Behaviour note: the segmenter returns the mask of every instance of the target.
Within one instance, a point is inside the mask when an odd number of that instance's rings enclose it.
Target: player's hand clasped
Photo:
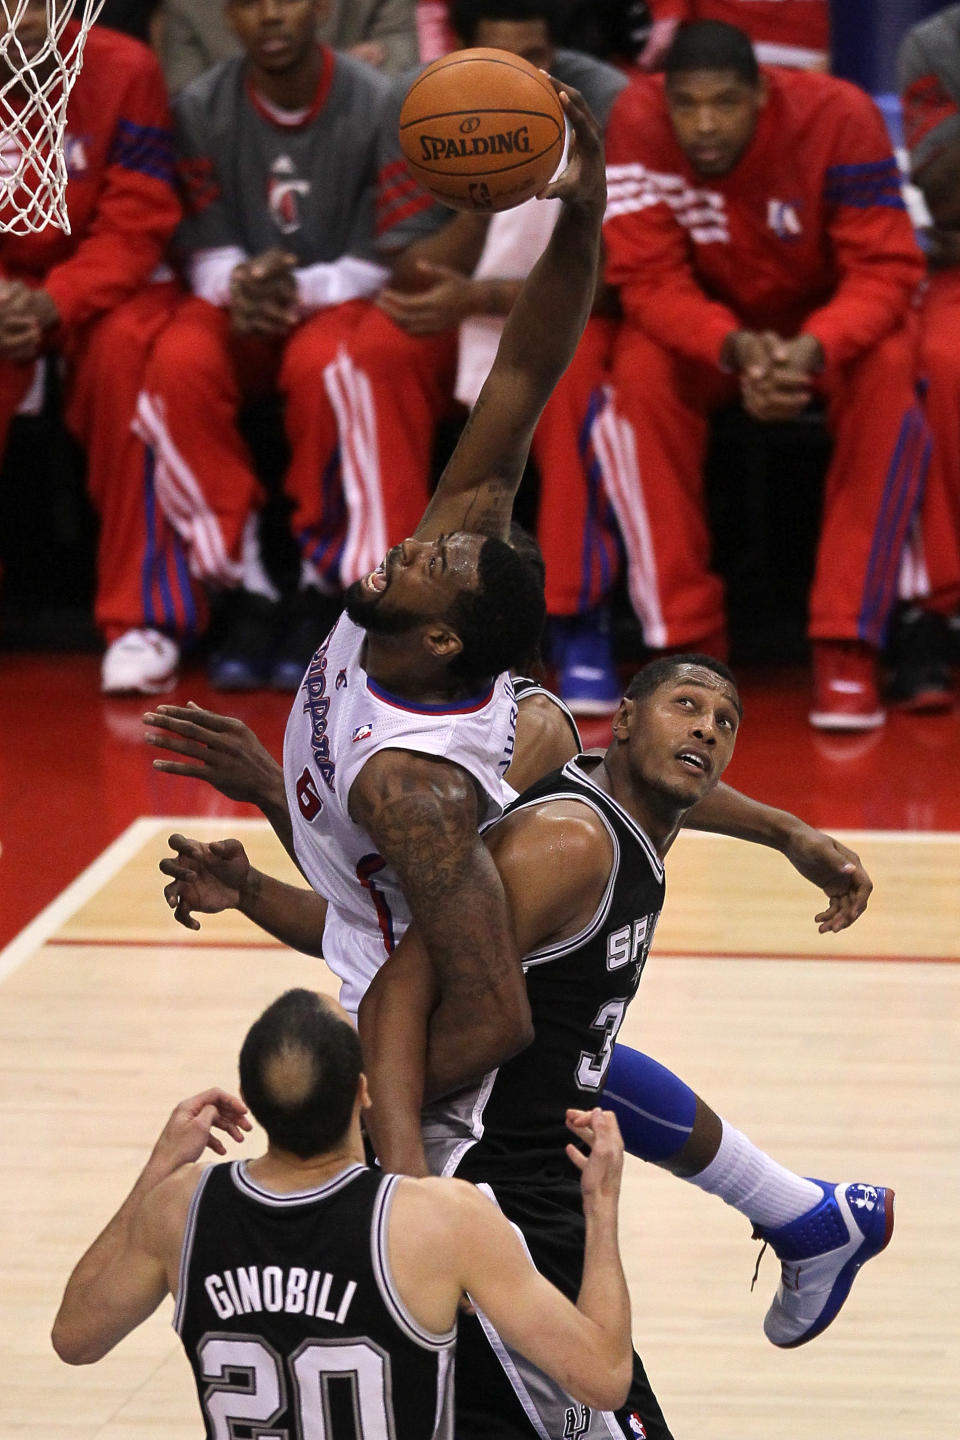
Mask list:
[[[159,870],[171,879],[164,889],[164,896],[177,921],[189,930],[200,930],[200,924],[194,917],[193,912],[212,914],[239,907],[252,869],[241,841],[232,839],[203,843],[176,833],[169,837],[169,843],[177,858],[165,858],[159,862]]]

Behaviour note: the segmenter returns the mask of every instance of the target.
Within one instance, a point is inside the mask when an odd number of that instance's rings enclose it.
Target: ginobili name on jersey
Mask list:
[[[236,1315],[263,1312],[311,1315],[322,1320],[344,1323],[357,1286],[354,1280],[340,1281],[329,1272],[292,1267],[248,1265],[206,1275],[204,1288],[219,1318],[226,1321]]]

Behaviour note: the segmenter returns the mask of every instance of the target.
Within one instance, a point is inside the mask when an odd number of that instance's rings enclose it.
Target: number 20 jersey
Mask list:
[[[523,962],[535,1036],[528,1048],[484,1077],[480,1084],[433,1104],[424,1113],[424,1131],[431,1171],[494,1184],[500,1179],[565,1177],[574,1171],[563,1150],[570,1137],[564,1121],[567,1107],[589,1109],[600,1103],[615,1040],[628,1006],[636,992],[663,903],[665,888],[663,865],[649,837],[632,817],[592,780],[590,758],[578,756],[525,791],[507,813],[558,800],[577,800],[599,817],[610,837],[614,855],[605,891],[592,918],[579,934],[526,954]]]
[[[511,678],[503,673],[478,696],[443,705],[421,705],[387,693],[368,676],[360,662],[366,633],[343,613],[311,661],[290,712],[284,742],[284,779],[297,856],[308,881],[329,903],[323,943],[324,959],[342,981],[341,1004],[354,1015],[365,990],[410,923],[410,911],[397,876],[378,853],[372,838],[349,816],[349,790],[367,761],[383,749],[406,750],[454,763],[473,777],[482,795],[480,823],[496,819],[516,793],[502,779],[513,755],[517,710]]]
[[[192,1201],[184,1238],[174,1323],[193,1369],[209,1440],[387,1440],[450,1440],[455,1329],[442,1336],[425,1331],[409,1312],[394,1285],[389,1264],[388,1241],[390,1207],[399,1179],[354,1163],[314,1190],[283,1194],[265,1190],[249,1176],[244,1161],[208,1167]]]

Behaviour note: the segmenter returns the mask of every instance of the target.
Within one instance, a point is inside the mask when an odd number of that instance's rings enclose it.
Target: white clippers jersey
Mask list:
[[[330,901],[323,945],[325,960],[342,981],[341,1002],[352,1015],[377,970],[410,923],[410,911],[394,871],[386,865],[368,834],[348,816],[350,787],[367,761],[382,749],[403,749],[452,761],[473,776],[488,799],[481,823],[496,819],[515,794],[502,779],[513,755],[517,710],[511,678],[504,673],[480,696],[454,704],[421,706],[385,693],[366,673],[359,662],[366,633],[343,614],[312,659],[290,713],[284,741],[284,779],[297,856],[310,884]]]

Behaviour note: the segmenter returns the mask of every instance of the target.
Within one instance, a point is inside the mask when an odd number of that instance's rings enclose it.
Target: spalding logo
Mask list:
[[[528,126],[524,125],[510,131],[495,133],[489,136],[473,135],[470,140],[420,135],[421,157],[424,162],[435,162],[441,159],[462,158],[485,155],[522,154],[531,152],[531,146]]]
[[[462,121],[459,127],[461,133],[466,134],[472,133],[478,129],[482,123],[479,116],[472,116]]]

